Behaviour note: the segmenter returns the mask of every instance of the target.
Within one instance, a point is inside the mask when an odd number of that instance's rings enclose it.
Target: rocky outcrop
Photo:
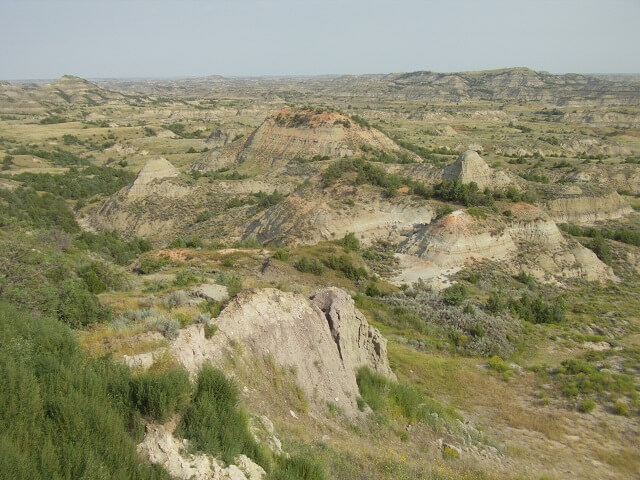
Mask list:
[[[526,271],[542,281],[557,281],[567,278],[581,278],[594,281],[615,278],[611,268],[602,263],[593,252],[572,239],[564,237],[554,222],[540,209],[532,205],[522,203],[511,205],[512,216],[509,220],[487,214],[484,218],[476,218],[461,210],[456,211],[429,225],[421,226],[399,246],[403,255],[401,265],[407,268],[396,279],[399,283],[422,278],[426,280],[436,279],[447,270],[452,273],[467,265],[480,261],[500,261],[506,268],[515,272]]]
[[[312,303],[323,312],[327,321],[333,338],[338,348],[338,352],[343,364],[348,371],[355,371],[362,366],[368,366],[379,373],[391,378],[395,377],[387,360],[386,340],[377,329],[370,326],[363,314],[354,307],[353,299],[341,289],[334,287],[329,287],[314,292],[310,298]]]
[[[131,184],[127,187],[126,192],[127,197],[131,198],[140,197],[152,194],[159,194],[172,197],[187,194],[188,190],[183,189],[167,188],[168,184],[162,185],[161,180],[179,176],[180,172],[167,160],[163,157],[159,157],[147,161]]]
[[[382,198],[378,192],[370,192],[366,194],[347,195],[343,198],[326,194],[315,196],[306,192],[292,194],[279,204],[271,208],[263,215],[251,223],[245,231],[244,238],[253,237],[264,243],[277,242],[294,245],[299,244],[313,244],[323,241],[340,238],[350,232],[355,233],[362,242],[369,243],[377,239],[397,241],[406,230],[411,231],[416,223],[429,223],[435,215],[434,209],[429,205],[406,196],[390,199]]]
[[[640,194],[640,164],[611,164],[606,166],[598,165],[590,165],[581,169],[577,172],[567,175],[567,179],[573,182],[596,184],[619,191],[627,191],[636,194]]]
[[[201,453],[191,453],[188,441],[175,438],[173,434],[176,422],[170,422],[165,425],[151,424],[147,425],[146,432],[144,439],[138,446],[138,452],[153,464],[163,467],[172,478],[183,480],[263,480],[266,476],[265,470],[243,454],[234,459],[234,464],[225,466],[214,457]]]
[[[553,220],[558,223],[568,223],[586,225],[605,220],[617,219],[629,214],[633,211],[629,204],[615,191],[589,188],[589,192],[575,184],[564,188],[556,197],[545,201],[543,206]]]
[[[207,340],[203,325],[193,325],[183,329],[170,348],[174,356],[192,373],[197,372],[204,362],[221,363],[234,351],[234,345],[242,345],[243,353],[253,358],[271,357],[279,366],[295,368],[299,385],[310,399],[324,405],[330,400],[349,414],[355,413],[357,408],[358,387],[356,381],[356,370],[365,365],[389,377],[393,377],[387,358],[386,341],[376,329],[368,325],[365,318],[355,307],[352,299],[345,291],[335,288],[322,289],[314,293],[310,299],[298,294],[268,288],[243,292],[233,299],[216,320],[217,333]]]
[[[107,199],[100,208],[82,221],[84,228],[101,231],[117,231],[125,236],[138,236],[158,240],[170,238],[193,217],[192,204],[188,197],[194,193],[193,189],[181,183],[178,178],[181,173],[169,162],[164,157],[148,160],[132,183]]]
[[[501,171],[495,170],[488,166],[482,157],[475,150],[467,150],[459,155],[456,161],[444,168],[442,179],[450,181],[457,179],[464,184],[475,182],[481,190],[487,187],[491,188],[502,187],[507,185],[513,183],[505,173]]]
[[[451,267],[464,264],[474,260],[486,259],[499,260],[510,256],[516,249],[515,244],[502,222],[491,220],[480,222],[463,210],[458,210],[429,225],[422,225],[408,238],[400,246],[401,252],[427,259],[440,267]]]

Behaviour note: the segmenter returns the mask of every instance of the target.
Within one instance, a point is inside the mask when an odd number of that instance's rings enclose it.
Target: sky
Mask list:
[[[87,78],[182,77],[214,75],[239,76],[386,73],[425,70],[448,72],[523,66],[555,73],[640,73],[640,0],[197,0],[0,0],[0,79],[52,79],[67,73]]]

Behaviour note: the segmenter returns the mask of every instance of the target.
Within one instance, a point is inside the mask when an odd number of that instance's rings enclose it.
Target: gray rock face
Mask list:
[[[387,360],[386,341],[376,329],[368,325],[363,315],[356,309],[350,296],[342,289],[330,288],[315,291],[311,299],[298,294],[269,288],[243,292],[233,299],[216,320],[217,333],[207,340],[202,325],[192,325],[183,330],[170,348],[174,356],[192,373],[196,373],[206,361],[222,365],[234,345],[242,344],[244,354],[258,359],[270,356],[278,365],[295,368],[299,385],[308,397],[322,406],[330,401],[340,406],[348,415],[357,412],[356,398],[359,394],[356,378],[357,369],[363,365],[390,377],[394,377]]]
[[[368,324],[364,315],[355,308],[353,300],[344,290],[334,287],[330,287],[313,292],[310,300],[324,313],[343,364],[347,370],[355,371],[362,366],[367,366],[380,373],[389,377],[396,378],[389,366],[387,355],[387,341],[378,330]]]

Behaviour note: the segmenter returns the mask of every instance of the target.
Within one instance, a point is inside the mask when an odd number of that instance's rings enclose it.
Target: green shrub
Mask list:
[[[171,317],[161,316],[153,318],[147,323],[147,327],[151,329],[155,330],[159,332],[169,340],[173,340],[177,338],[179,334],[180,328],[180,323],[178,319]]]
[[[239,406],[239,393],[236,385],[219,370],[208,364],[204,364],[198,376],[196,388],[190,405],[177,428],[177,434],[190,440],[195,449],[211,454],[220,456],[225,462],[232,463],[237,455],[244,454],[268,469],[270,463],[268,454],[260,448],[253,436],[249,431],[247,414]]]
[[[220,272],[216,277],[216,283],[227,287],[228,294],[230,298],[234,297],[242,290],[243,286],[242,278],[238,275],[234,273]]]
[[[78,269],[78,275],[85,280],[89,291],[92,293],[97,294],[110,290],[116,290],[124,287],[126,283],[126,278],[124,273],[118,271],[111,266],[103,262],[92,262]]]
[[[606,241],[599,231],[588,246],[597,256],[601,261],[608,265],[610,265],[612,261],[610,248]]]
[[[272,257],[278,260],[284,261],[288,261],[291,257],[291,253],[287,250],[282,248],[278,248],[272,255]]]
[[[11,155],[33,155],[50,161],[57,166],[78,166],[89,165],[90,163],[87,159],[79,157],[73,153],[60,149],[48,150],[36,149],[28,147],[19,147],[11,151]]]
[[[631,415],[630,414],[630,409],[628,403],[622,400],[617,400],[614,406],[614,411],[616,415],[627,416]]]
[[[206,323],[204,327],[204,330],[205,338],[209,339],[210,338],[218,331],[218,328],[216,324],[210,323]]]
[[[134,405],[142,414],[150,417],[159,422],[164,422],[173,414],[182,412],[186,407],[190,398],[191,388],[188,373],[182,368],[176,368],[158,374],[147,372],[143,373],[132,380],[132,396]]]
[[[293,266],[298,270],[304,273],[311,273],[319,276],[324,273],[324,266],[321,261],[314,257],[308,258],[310,257],[302,256]]]
[[[578,406],[579,411],[583,413],[588,413],[592,412],[595,408],[597,404],[594,400],[590,398],[586,398],[581,401]]]
[[[368,272],[362,267],[356,267],[353,262],[350,256],[345,254],[340,256],[330,255],[325,261],[326,265],[333,270],[339,271],[347,278],[354,281],[368,278]]]
[[[86,284],[69,279],[63,282],[61,286],[59,303],[57,308],[58,318],[72,328],[79,328],[87,326],[108,318],[108,313],[100,305],[96,297],[87,288]]]
[[[136,269],[137,272],[141,274],[148,274],[156,272],[172,263],[169,259],[163,256],[145,256],[139,263]]]
[[[565,307],[561,302],[557,301],[550,303],[546,302],[540,295],[523,294],[519,299],[512,299],[509,303],[511,310],[521,318],[526,321],[537,324],[546,323],[559,323],[565,320]]]
[[[457,283],[447,288],[443,291],[443,298],[445,302],[450,305],[461,305],[466,297],[468,292],[466,288],[463,284]]]
[[[185,286],[198,283],[201,279],[192,272],[188,270],[181,270],[176,276],[173,283],[177,286]]]
[[[360,242],[357,238],[354,233],[347,233],[339,242],[347,252],[352,251],[358,251],[360,247]]]
[[[79,231],[79,227],[71,210],[63,199],[48,193],[41,195],[29,188],[19,188],[13,191],[0,189],[0,202],[2,206],[0,216],[0,227],[8,223],[5,219],[11,218],[29,227],[42,228],[49,228],[56,227],[68,233],[74,233]]]
[[[135,175],[125,170],[106,167],[90,166],[83,169],[72,168],[61,174],[37,173],[24,172],[11,177],[38,191],[45,191],[59,196],[63,198],[77,200],[82,199],[86,200],[96,195],[111,195],[131,182]]]
[[[362,367],[358,370],[356,378],[362,399],[373,411],[394,416],[400,415],[408,422],[412,423],[417,422],[432,424],[435,417],[430,414],[434,413],[445,421],[452,422],[462,418],[455,410],[445,407],[434,400],[425,396],[410,385],[394,382],[366,367]]]
[[[141,254],[150,251],[152,247],[151,243],[145,239],[136,238],[130,241],[123,241],[116,232],[106,232],[95,234],[88,232],[82,232],[76,239],[75,243],[77,247],[90,250],[97,253],[119,265],[125,265],[129,263]]]

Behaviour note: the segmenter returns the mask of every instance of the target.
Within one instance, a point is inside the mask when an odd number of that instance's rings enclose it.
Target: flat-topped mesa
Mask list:
[[[444,168],[442,178],[445,180],[452,181],[458,179],[465,184],[475,182],[480,189],[500,187],[512,183],[508,177],[504,172],[493,170],[475,150],[467,150],[459,155],[456,161]]]

